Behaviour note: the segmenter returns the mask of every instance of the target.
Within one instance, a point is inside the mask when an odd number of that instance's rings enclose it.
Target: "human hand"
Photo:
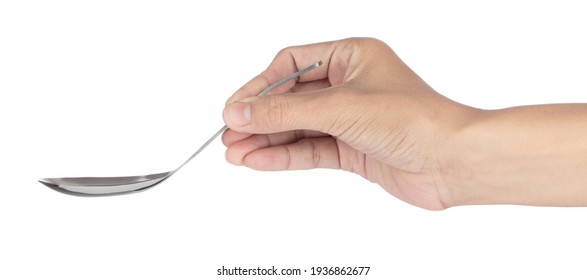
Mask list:
[[[223,116],[230,129],[223,134],[223,142],[228,148],[226,155],[229,162],[259,170],[285,170],[319,168],[334,168],[354,172],[373,182],[377,183],[393,195],[409,203],[428,209],[443,209],[450,205],[450,197],[441,172],[443,164],[443,146],[450,131],[458,127],[462,116],[470,113],[471,109],[455,103],[438,94],[405,65],[385,43],[372,39],[348,39],[339,41],[287,48],[281,51],[266,70],[243,86],[228,100]],[[285,76],[314,63],[322,59],[324,65],[276,89],[267,96],[256,97],[264,88]]]

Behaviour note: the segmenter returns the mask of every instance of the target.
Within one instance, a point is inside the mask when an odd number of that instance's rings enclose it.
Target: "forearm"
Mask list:
[[[566,206],[587,206],[587,104],[563,104],[519,107],[493,111],[481,111],[451,138],[452,154],[447,162],[448,166],[445,182],[450,189],[451,203],[455,205],[476,204],[512,204]]]

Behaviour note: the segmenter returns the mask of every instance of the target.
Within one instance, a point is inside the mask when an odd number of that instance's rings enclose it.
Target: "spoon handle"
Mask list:
[[[309,66],[282,79],[272,84],[257,95],[259,96],[263,96],[267,94],[274,89],[284,84],[289,81],[298,77],[322,65],[322,61],[319,61]],[[215,133],[193,154],[182,164],[176,169],[169,174],[170,177],[172,175],[179,170],[189,162],[208,146],[212,142],[220,135],[229,128],[225,125]]]

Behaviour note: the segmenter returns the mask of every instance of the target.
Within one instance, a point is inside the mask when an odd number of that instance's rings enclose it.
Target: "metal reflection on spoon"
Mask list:
[[[168,172],[137,176],[109,177],[76,177],[54,178],[43,178],[38,181],[54,190],[70,195],[81,196],[107,196],[134,193],[151,188],[167,179],[179,170],[196,156],[229,127],[224,126],[213,135],[192,155],[182,164],[174,170]],[[258,96],[265,95],[275,88],[312,70],[323,64],[321,60],[310,66],[292,74],[282,79],[271,85],[261,92]]]

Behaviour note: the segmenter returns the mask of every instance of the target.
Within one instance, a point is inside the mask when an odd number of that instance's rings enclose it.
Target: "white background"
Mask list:
[[[439,212],[426,211],[401,202],[374,185],[352,174],[333,170],[286,172],[257,172],[225,163],[223,146],[219,140],[168,181],[152,190],[134,195],[104,198],[79,198],[56,193],[35,181],[40,177],[135,175],[173,170],[222,125],[221,113],[226,99],[244,83],[264,69],[282,47],[359,36],[376,37],[386,42],[418,73],[440,93],[465,104],[488,109],[527,104],[562,102],[587,102],[587,4],[583,1],[493,1],[482,4],[471,1],[244,1],[104,1],[5,1],[0,2],[0,248],[0,279],[255,279],[216,276],[216,270],[222,266],[299,268],[308,269],[313,266],[371,266],[370,275],[351,279],[586,279],[587,208],[551,208],[512,206],[479,206],[459,207]],[[257,279],[319,279],[319,277],[266,277]]]

